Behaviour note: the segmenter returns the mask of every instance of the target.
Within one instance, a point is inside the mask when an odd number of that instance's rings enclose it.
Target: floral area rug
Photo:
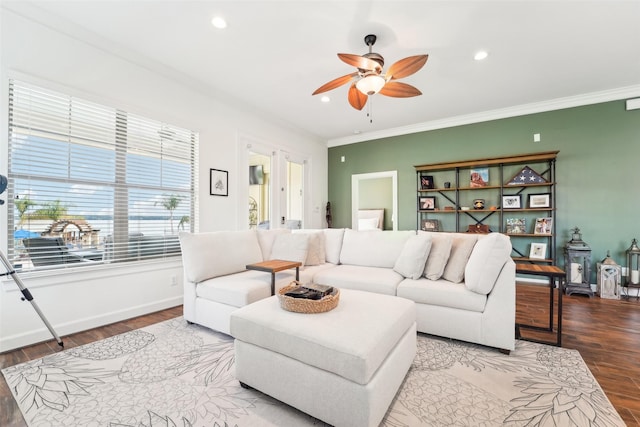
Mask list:
[[[2,370],[28,426],[190,427],[321,426],[327,425],[257,391],[242,388],[234,377],[233,339],[177,318]],[[381,425],[391,427],[436,426],[624,426],[623,422],[602,391],[577,351],[521,341],[509,356],[485,347],[418,334],[418,351],[415,361]]]

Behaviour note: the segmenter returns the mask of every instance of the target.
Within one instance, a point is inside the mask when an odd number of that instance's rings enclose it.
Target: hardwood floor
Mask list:
[[[563,330],[562,347],[578,350],[610,400],[628,426],[640,426],[640,320],[640,301],[636,299],[617,301],[579,295],[568,296],[563,297]],[[65,349],[92,342],[182,315],[182,306],[63,337]],[[543,326],[548,324],[549,315],[548,288],[539,286],[519,284],[517,288],[517,322]],[[54,339],[47,342],[0,354],[0,369],[9,366],[61,351]],[[21,414],[4,379],[0,375],[0,426],[26,426]],[[536,332],[522,329],[523,336],[554,341],[556,337],[546,333]]]

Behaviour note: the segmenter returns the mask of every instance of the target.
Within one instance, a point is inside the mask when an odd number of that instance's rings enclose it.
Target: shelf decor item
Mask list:
[[[481,210],[485,208],[485,200],[483,199],[474,199],[473,204],[473,208],[477,210]]]
[[[548,181],[528,166],[526,166],[512,178],[507,182],[507,185],[515,185],[538,184],[547,183]]]
[[[544,218],[537,218],[534,228],[534,234],[541,235],[549,235],[552,233],[553,219],[554,218],[548,217]]]
[[[506,234],[526,234],[526,218],[506,218]]]
[[[470,169],[470,187],[483,187],[488,186],[489,180],[489,167],[476,167]]]
[[[433,176],[429,175],[421,175],[420,178],[420,189],[422,190],[433,189],[434,185]]]
[[[542,193],[540,194],[528,194],[528,207],[532,209],[541,208],[550,208],[550,193]]]
[[[418,199],[418,209],[421,210],[435,210],[435,197],[433,196],[420,196]]]
[[[547,244],[545,243],[531,243],[529,258],[533,259],[544,260],[546,257]]]
[[[421,229],[424,231],[439,231],[439,220],[427,219],[422,221],[422,225]]]
[[[503,195],[502,198],[502,205],[503,209],[519,209],[522,207],[521,202],[521,195],[517,194],[519,195]]]

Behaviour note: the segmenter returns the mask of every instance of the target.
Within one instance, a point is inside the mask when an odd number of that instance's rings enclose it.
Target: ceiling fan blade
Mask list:
[[[353,77],[358,76],[358,71],[335,79],[325,84],[319,88],[311,94],[314,95],[328,91],[336,88],[345,84],[349,82]]]
[[[362,56],[351,54],[347,54],[339,53],[338,56],[341,60],[349,65],[353,66],[360,69],[381,71],[381,65],[377,62],[368,58]]]
[[[348,94],[348,100],[351,106],[357,110],[361,110],[365,106],[368,99],[368,96],[359,91],[356,87],[355,83],[353,83],[350,88]]]
[[[424,66],[428,59],[428,55],[416,55],[418,56],[413,56],[402,59],[392,64],[386,74],[387,80],[403,78],[413,74],[419,70]]]
[[[379,92],[380,94],[391,97],[403,98],[410,97],[418,96],[422,94],[420,90],[408,84],[400,82],[391,81],[386,83],[383,88]]]

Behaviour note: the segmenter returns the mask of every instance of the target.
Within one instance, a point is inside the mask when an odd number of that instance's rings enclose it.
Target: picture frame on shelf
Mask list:
[[[526,218],[507,218],[506,221],[506,231],[505,229],[506,234],[525,234],[527,230],[526,229]]]
[[[428,219],[424,219],[426,220],[422,220],[421,229],[424,231],[430,231],[435,232],[439,231],[439,222],[438,220]]]
[[[535,223],[534,230],[534,234],[539,235],[552,235],[553,218],[549,217],[545,217],[543,218],[537,218]]]
[[[433,176],[429,175],[421,175],[420,178],[420,189],[423,190],[434,189],[434,183]]]
[[[546,259],[547,245],[546,243],[531,243],[530,249],[529,258],[542,260]]]
[[[228,171],[210,168],[210,195],[223,196],[228,196]]]
[[[470,169],[470,187],[474,188],[475,187],[485,187],[489,185],[489,167],[477,167]]]
[[[528,207],[532,209],[539,208],[550,208],[550,204],[551,194],[549,193],[540,193],[536,194],[528,194]]]
[[[522,204],[521,202],[522,198],[520,194],[516,194],[518,195],[503,195],[502,198],[502,205],[503,209],[518,209],[522,208]]]
[[[437,199],[433,196],[419,196],[418,199],[418,209],[421,210],[435,210],[436,200]]]

